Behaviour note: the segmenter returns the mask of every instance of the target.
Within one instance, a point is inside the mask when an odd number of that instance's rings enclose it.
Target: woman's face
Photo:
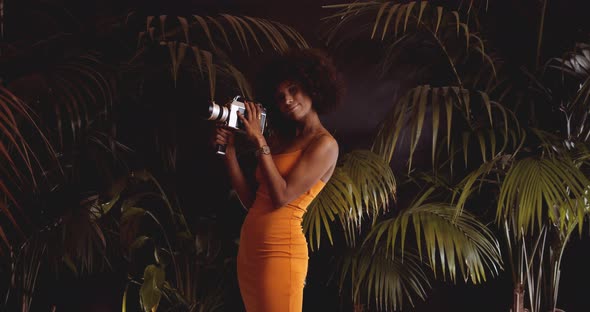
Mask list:
[[[309,112],[313,110],[311,98],[306,94],[303,91],[297,83],[289,81],[285,81],[278,86],[277,91],[275,95],[275,99],[281,113],[291,120],[299,120],[306,116]]]

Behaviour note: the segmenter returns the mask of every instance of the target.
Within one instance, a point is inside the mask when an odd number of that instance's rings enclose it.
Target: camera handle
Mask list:
[[[216,150],[216,154],[223,155],[225,155],[226,145],[218,144],[217,145]]]
[[[224,144],[216,144],[216,154],[219,155],[225,156],[226,149],[226,145]],[[227,121],[226,120],[225,125],[227,125]]]

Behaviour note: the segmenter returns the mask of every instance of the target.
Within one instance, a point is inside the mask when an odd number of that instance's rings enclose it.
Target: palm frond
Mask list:
[[[30,144],[31,140],[22,133],[22,129],[26,127],[30,127],[34,134],[40,139],[50,158],[55,160],[55,152],[51,144],[38,124],[38,117],[33,111],[30,106],[8,89],[4,87],[0,86],[0,107],[2,110],[0,116],[0,126],[2,141],[0,141],[0,150],[2,158],[11,166],[4,171],[5,176],[18,181],[23,182],[25,172],[35,187],[37,186],[36,177],[36,170],[43,170],[43,165],[37,153],[44,151],[34,151]],[[18,155],[19,161],[15,160]],[[38,165],[38,169],[33,168]]]
[[[426,299],[426,293],[431,286],[427,276],[422,268],[420,260],[415,254],[407,252],[403,260],[401,256],[392,258],[381,249],[372,252],[370,248],[362,247],[349,251],[338,261],[337,269],[340,273],[339,284],[341,290],[345,288],[350,278],[352,297],[354,303],[366,302],[370,307],[373,303],[378,311],[391,311],[401,309],[406,299],[413,307],[415,298]],[[362,298],[366,295],[366,301]]]
[[[422,85],[410,90],[396,102],[394,106],[383,120],[373,143],[371,150],[380,155],[387,161],[391,161],[397,145],[402,145],[400,138],[403,132],[410,132],[408,169],[411,169],[413,156],[424,129],[426,118],[430,115],[432,122],[432,164],[435,165],[439,136],[439,130],[444,126],[447,151],[451,152],[451,144],[460,144],[464,152],[466,162],[470,134],[474,131],[478,134],[474,138],[479,145],[483,160],[488,157],[487,149],[490,151],[489,158],[493,158],[506,147],[511,138],[509,125],[514,124],[514,129],[519,139],[523,134],[517,120],[513,113],[499,103],[491,100],[485,92],[478,91],[471,97],[469,90],[456,87],[448,87],[434,88],[428,85]],[[495,130],[500,124],[503,130],[501,134],[504,140],[501,150],[496,151],[496,139]],[[452,121],[455,115],[462,116],[463,130],[458,138],[454,138],[457,131],[454,127],[461,128],[460,123]],[[430,109],[430,114],[426,114]]]
[[[424,10],[428,2],[421,2],[419,6],[414,11],[417,1],[411,1],[407,3],[396,3],[393,1],[368,1],[366,2],[356,2],[345,4],[340,4],[324,5],[323,8],[328,9],[336,9],[337,12],[321,19],[326,22],[333,20],[337,20],[337,24],[331,28],[328,38],[328,42],[339,29],[342,26],[366,15],[370,17],[374,16],[372,25],[370,38],[374,38],[377,33],[378,29],[382,29],[381,41],[384,37],[393,19],[394,34],[397,35],[402,27],[404,32],[407,29],[410,16],[416,19],[416,23],[420,23]],[[383,24],[380,23],[383,19]]]
[[[71,213],[63,218],[59,228],[57,229],[60,233],[56,237],[56,239],[62,235],[62,241],[57,241],[53,243],[58,246],[63,246],[64,257],[68,257],[72,264],[72,268],[76,274],[91,273],[104,269],[104,267],[97,268],[97,259],[105,261],[99,264],[109,265],[105,252],[107,245],[106,239],[103,230],[97,222],[96,217],[91,211],[91,207],[97,204],[98,196],[91,196],[85,200],[80,209],[73,208]]]
[[[548,76],[554,72],[558,74],[560,79],[552,79],[560,81],[560,85],[551,88],[550,98],[560,102],[560,110],[564,113],[566,121],[568,139],[578,138],[587,141],[590,136],[588,121],[588,115],[587,104],[590,97],[590,45],[583,43],[576,43],[575,50],[565,53],[561,58],[553,58],[548,61],[545,66],[545,75]]]
[[[568,51],[562,56],[549,59],[545,66],[545,70],[552,68],[556,69],[564,74],[568,74],[581,80],[586,80],[590,75],[590,45],[582,42],[577,42],[573,51]]]
[[[6,303],[10,300],[16,301],[16,305],[24,311],[29,311],[38,281],[39,273],[44,258],[49,250],[46,237],[40,233],[36,233],[30,237],[20,246],[16,248],[11,262],[11,285],[13,292],[9,291],[6,295]]]
[[[65,141],[75,142],[83,137],[82,133],[95,121],[107,118],[112,110],[115,94],[108,77],[100,68],[104,64],[95,56],[88,54],[64,64],[58,66],[53,74],[47,77],[47,83],[51,97],[56,99],[50,103],[55,113],[55,121],[57,129],[58,143],[61,148],[65,148],[71,144],[66,145]],[[45,125],[53,129],[51,121]],[[71,135],[66,137],[66,132]]]
[[[322,226],[331,244],[333,244],[332,232],[330,228],[330,223],[338,216],[345,233],[346,242],[350,245],[354,245],[356,234],[360,229],[360,223],[363,215],[362,198],[360,191],[357,186],[344,169],[336,167],[335,171],[327,184],[311,203],[303,217],[302,226],[312,249],[319,248],[321,239]]]
[[[345,4],[326,5],[322,8],[338,10],[336,13],[327,16],[322,19],[328,26],[328,30],[325,36],[328,44],[332,42],[337,33],[356,37],[364,35],[357,30],[361,29],[370,33],[363,36],[374,39],[381,33],[380,40],[386,45],[389,52],[382,61],[383,73],[391,69],[397,54],[407,50],[397,46],[401,44],[411,45],[414,52],[416,47],[428,42],[437,46],[441,53],[436,57],[444,56],[444,61],[448,63],[457,84],[463,89],[463,84],[458,65],[470,58],[470,50],[476,55],[481,55],[481,67],[488,67],[492,77],[496,76],[495,60],[487,53],[484,47],[484,42],[479,36],[477,29],[472,29],[466,22],[462,21],[459,12],[432,5],[426,1],[411,1],[407,3],[396,3],[396,1],[370,1]],[[417,36],[407,37],[410,32],[425,35],[416,40],[406,40]],[[342,31],[342,27],[349,26],[356,31]],[[477,44],[470,44],[471,40],[476,40]],[[392,27],[393,31],[387,32]]]
[[[251,84],[241,71],[239,71],[233,64],[227,63],[222,66],[219,66],[217,70],[225,75],[225,76],[232,77],[236,83],[239,89],[240,93],[249,98],[253,98],[253,92]]]
[[[401,253],[403,258],[408,228],[411,220],[413,227],[420,258],[423,259],[423,249],[425,249],[428,263],[436,276],[438,268],[442,270],[442,276],[446,278],[447,274],[455,283],[458,267],[463,278],[475,284],[484,282],[488,273],[493,276],[498,274],[502,267],[502,260],[497,241],[490,230],[473,216],[466,212],[456,217],[454,206],[442,203],[424,203],[424,200],[418,200],[413,206],[403,211],[396,217],[378,223],[367,236],[365,243],[372,241],[375,251],[384,243],[386,252],[393,257],[396,249],[396,244],[401,244]]]
[[[508,156],[504,156],[502,157],[496,157],[488,161],[483,162],[479,168],[467,174],[465,178],[459,183],[460,190],[458,199],[455,205],[457,210],[456,213],[456,217],[463,213],[464,206],[469,197],[472,195],[475,190],[475,185],[478,180],[480,181],[480,188],[485,178],[492,170],[496,166],[498,162],[505,163]],[[454,194],[452,202],[455,202],[454,197],[458,194]]]
[[[249,55],[252,43],[256,45],[257,50],[264,51],[265,47],[269,46],[278,53],[282,53],[292,46],[301,48],[310,47],[301,34],[287,25],[266,19],[248,16],[239,16],[227,14],[220,14],[220,16],[207,16],[193,15],[189,17],[179,17],[172,19],[162,16],[159,31],[155,30],[153,24],[155,19],[153,16],[146,19],[146,30],[152,30],[150,37],[140,35],[139,48],[136,54],[129,63],[134,63],[141,59],[140,56],[149,51],[146,47],[152,45],[159,45],[168,47],[170,58],[170,71],[172,79],[176,83],[183,67],[190,67],[194,64],[198,67],[202,80],[204,72],[208,74],[207,78],[211,100],[215,100],[216,80],[216,73],[220,72],[228,77],[234,78],[236,83],[243,95],[252,94],[242,74],[232,63],[227,52],[232,50],[231,42],[236,39],[244,51]],[[191,50],[194,57],[190,58],[185,57]],[[194,63],[189,60],[194,58]],[[169,25],[165,29],[163,25]],[[142,30],[140,34],[146,32]]]
[[[487,11],[489,6],[489,0],[461,0],[458,6],[458,10],[465,9],[466,8],[468,15],[470,11],[475,10],[482,10],[482,9]]]
[[[512,211],[510,217],[503,222],[508,245],[507,249],[513,272],[521,272],[520,277],[513,273],[513,283],[518,283],[525,286],[525,292],[529,294],[529,305],[539,312],[542,300],[548,306],[556,306],[561,272],[561,263],[564,251],[574,230],[578,227],[578,220],[571,218],[566,220],[565,226],[561,227],[556,224],[545,224],[538,231],[525,233],[522,227],[518,225],[515,211]]]
[[[44,172],[46,167],[55,164],[60,169],[55,150],[39,124],[39,118],[28,104],[7,88],[0,86],[0,174],[4,179],[0,182],[0,194],[2,198],[0,202],[0,209],[8,222],[1,228],[3,241],[9,249],[14,247],[11,242],[15,242],[18,238],[8,238],[7,233],[15,233],[23,238],[24,234],[21,228],[21,222],[28,222],[18,198],[22,191],[33,192],[38,191],[38,179]],[[13,228],[6,227],[9,223]],[[19,216],[14,213],[20,211]]]
[[[91,195],[82,199],[77,207],[67,207],[69,213],[60,218],[53,223],[37,230],[32,234],[15,250],[12,266],[13,281],[11,287],[15,290],[14,294],[10,293],[7,298],[14,296],[14,300],[20,300],[23,307],[30,306],[31,301],[35,294],[35,287],[41,267],[51,268],[57,274],[66,266],[74,275],[79,276],[86,273],[94,273],[110,265],[105,252],[107,242],[102,228],[98,225],[96,215],[91,213],[91,207],[97,203],[98,195]],[[97,267],[97,259],[102,267]],[[25,307],[24,312],[29,310]]]
[[[217,275],[219,274],[217,265],[209,262],[202,263],[200,257],[195,257],[191,254],[184,257],[179,262],[182,267],[181,270],[185,276],[182,276],[184,279],[183,283],[177,283],[181,287],[175,288],[167,280],[163,284],[162,295],[166,298],[170,305],[179,309],[189,311],[200,311],[204,312],[209,311],[221,311],[224,304],[223,297],[223,287],[225,282],[221,276],[215,276],[209,277],[204,275]]]
[[[374,223],[377,217],[383,213],[388,209],[390,197],[396,201],[396,182],[393,173],[389,164],[376,154],[367,150],[358,150],[347,153],[342,157],[340,162],[341,166],[348,174],[359,190],[365,210],[366,215],[372,217]]]
[[[582,220],[587,211],[583,205],[575,205],[571,203],[583,198],[590,183],[587,178],[573,162],[564,158],[551,157],[538,159],[529,157],[514,162],[506,174],[500,190],[496,217],[498,221],[507,218],[510,212],[514,210],[518,228],[522,227],[524,233],[534,230],[535,224],[539,229],[548,219],[563,225],[565,217],[572,214],[575,219]]]

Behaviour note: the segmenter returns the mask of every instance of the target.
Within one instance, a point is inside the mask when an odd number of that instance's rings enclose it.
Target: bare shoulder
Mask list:
[[[337,140],[327,131],[323,132],[318,134],[312,141],[309,145],[308,148],[312,153],[316,154],[320,154],[324,156],[338,156],[338,149],[339,149]]]
[[[338,141],[328,132],[326,131],[319,134],[313,140],[309,146],[311,157],[310,159],[317,165],[322,167],[324,171],[320,179],[325,183],[331,178],[338,160],[339,150]]]
[[[338,148],[338,144],[336,140],[330,133],[326,131],[321,134],[319,134],[317,139],[315,140],[317,144],[324,146],[327,146],[331,148]]]

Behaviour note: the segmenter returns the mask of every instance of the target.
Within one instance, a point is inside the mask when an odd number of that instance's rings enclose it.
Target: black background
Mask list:
[[[344,72],[348,91],[341,110],[323,118],[325,124],[336,136],[343,152],[369,147],[381,116],[390,109],[394,99],[411,83],[403,80],[404,72],[395,72],[384,80],[375,79],[376,60],[380,54],[377,43],[360,39],[352,46],[333,52],[337,65]],[[338,2],[322,0],[278,1],[247,0],[237,1],[177,1],[114,1],[63,1],[72,14],[89,25],[100,18],[117,15],[132,7],[144,9],[155,14],[190,14],[193,10],[201,15],[221,13],[241,14],[267,18],[292,26],[302,33],[312,46],[323,46],[324,41],[317,36],[321,27],[320,18],[329,13],[320,6]],[[492,1],[486,19],[489,24],[487,37],[509,62],[529,64],[534,61],[535,37],[538,20],[539,1]],[[490,279],[487,284],[475,286],[468,284],[436,281],[425,302],[417,302],[415,311],[509,311],[512,300],[512,285],[510,273],[505,270],[499,277]],[[41,284],[40,288],[48,297],[32,307],[42,310],[43,302],[58,302],[58,311],[120,311],[123,277],[118,272],[95,275],[83,280],[63,279],[60,285]],[[587,40],[590,23],[587,14],[590,8],[589,1],[575,0],[549,1],[543,45],[545,56],[558,54],[571,48],[572,39]],[[562,268],[562,279],[558,306],[568,312],[589,311],[587,297],[590,289],[587,285],[590,275],[588,239],[573,237],[565,252]],[[349,311],[350,307],[347,298],[341,298],[335,285],[326,283],[329,276],[331,247],[325,242],[319,251],[310,254],[309,276],[304,296],[304,311]],[[217,175],[218,164],[206,163],[207,157],[200,163],[185,167],[187,176],[205,168],[211,169],[210,175],[213,182],[207,186],[194,185],[181,174],[178,181],[179,192],[203,194],[204,204],[215,205],[215,191],[211,192],[211,186],[223,188],[225,181]],[[230,238],[237,235],[244,212],[238,209],[219,213],[226,219],[223,229]],[[226,308],[228,312],[239,311],[241,305],[237,285],[226,294]],[[404,155],[398,155],[392,165],[395,171],[405,166]],[[430,154],[417,152],[418,160],[429,161]],[[206,149],[206,141],[196,141]]]

